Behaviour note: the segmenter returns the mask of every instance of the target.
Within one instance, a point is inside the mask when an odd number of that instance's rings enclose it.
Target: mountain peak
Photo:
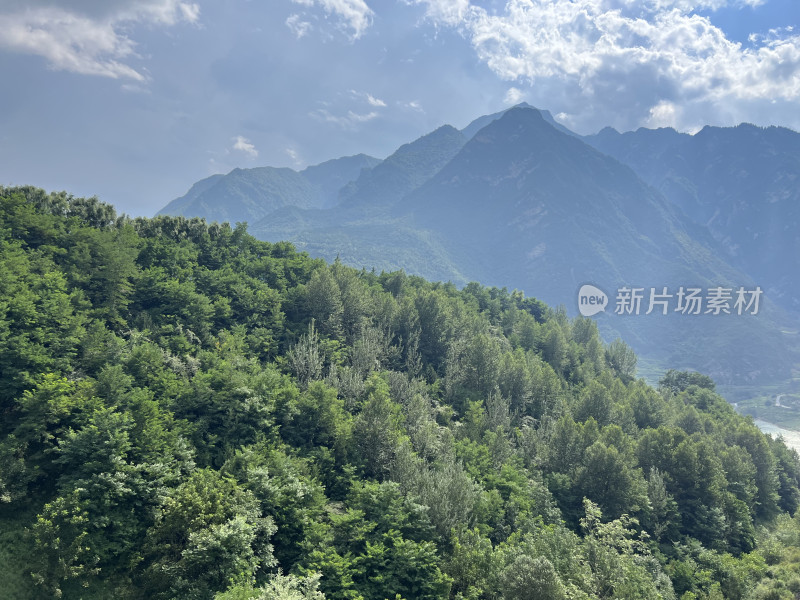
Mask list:
[[[533,106],[526,102],[522,102],[502,111],[475,119],[461,131],[466,138],[470,139],[479,131],[492,122],[501,118],[510,111],[517,110],[530,110],[538,112],[545,121],[563,133],[576,137],[576,134],[556,121],[548,110],[538,108]]]
[[[499,143],[509,149],[513,147],[515,152],[520,152],[527,146],[540,146],[543,139],[550,139],[571,137],[547,120],[545,115],[541,110],[528,106],[516,106],[507,110],[497,119],[490,122],[475,134],[467,145],[475,143],[481,144],[486,143],[492,144]]]
[[[357,180],[341,189],[338,202],[345,206],[391,205],[431,177],[461,149],[465,142],[465,137],[460,131],[449,125],[443,125],[432,132],[402,146],[373,169],[363,171]]]

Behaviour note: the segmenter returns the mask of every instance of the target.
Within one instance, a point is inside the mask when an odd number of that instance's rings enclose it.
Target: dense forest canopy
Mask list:
[[[621,340],[604,346],[591,319],[574,319],[516,291],[428,282],[399,272],[377,274],[309,258],[286,243],[257,242],[244,227],[179,217],[126,218],[99,201],[29,188],[0,188],[0,579],[8,598],[362,599],[784,599],[800,595],[800,459],[780,441],[767,437],[715,392],[713,380],[697,373],[667,372],[657,390],[635,378],[636,357]]]

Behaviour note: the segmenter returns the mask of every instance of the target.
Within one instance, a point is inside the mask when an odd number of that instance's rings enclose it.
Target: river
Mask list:
[[[762,432],[772,435],[774,437],[782,435],[787,446],[796,450],[800,453],[800,432],[792,430],[785,429],[761,419],[755,419],[754,422],[759,427]]]

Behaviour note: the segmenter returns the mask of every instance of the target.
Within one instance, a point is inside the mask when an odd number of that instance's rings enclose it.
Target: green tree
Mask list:
[[[252,493],[243,489],[231,478],[209,469],[196,470],[166,499],[157,519],[146,535],[141,573],[138,582],[145,594],[150,598],[193,597],[207,597],[226,588],[232,583],[246,583],[252,581],[259,568],[269,568],[275,564],[269,539],[275,529],[271,519],[262,517],[258,504]]]
[[[353,437],[356,455],[364,470],[365,476],[383,479],[388,474],[399,448],[402,437],[402,414],[399,406],[390,399],[388,387],[385,381],[374,373],[367,382],[367,399],[361,411],[355,419],[353,426]]]
[[[532,558],[526,555],[519,555],[505,570],[502,575],[501,582],[504,600],[561,600],[566,598],[564,587],[552,564],[547,558],[541,557]]]
[[[320,575],[318,574],[307,577],[299,577],[292,575],[285,575],[277,574],[272,577],[267,584],[257,589],[249,585],[236,586],[224,592],[215,595],[213,600],[325,600],[325,596],[318,588]]]
[[[630,380],[634,378],[636,374],[637,359],[632,349],[620,339],[616,338],[606,349],[605,358],[607,363],[619,377],[625,380]]]

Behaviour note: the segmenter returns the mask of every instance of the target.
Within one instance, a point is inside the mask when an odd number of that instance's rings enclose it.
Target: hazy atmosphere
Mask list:
[[[335,157],[363,152],[379,157],[446,122],[462,128],[472,119],[523,101],[549,111],[570,129],[586,135],[609,125],[621,130],[667,126],[692,133],[704,125],[773,124],[800,129],[800,7],[795,0],[652,0],[645,2],[614,0],[471,2],[467,0],[331,0],[183,2],[176,0],[33,0],[1,0],[0,5],[0,70],[4,91],[0,98],[0,185],[30,184],[80,195],[96,195],[131,215],[151,215],[202,177],[236,168],[266,165],[300,168]]]

